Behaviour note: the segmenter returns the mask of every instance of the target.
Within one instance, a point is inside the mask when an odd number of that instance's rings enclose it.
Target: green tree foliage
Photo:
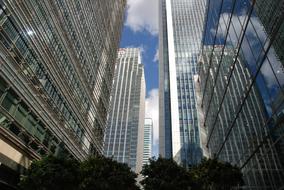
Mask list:
[[[179,166],[176,162],[171,159],[158,158],[157,160],[153,159],[148,160],[150,161],[149,165],[144,165],[141,174],[145,177],[141,182],[145,190],[185,190],[189,189],[192,185],[192,181],[190,176],[188,172],[184,168]]]
[[[200,164],[196,166],[191,168],[190,172],[193,179],[196,183],[194,184],[198,184],[198,189],[206,190],[209,189],[228,190],[232,188],[240,185],[240,187],[244,183],[242,178],[243,176],[240,169],[236,166],[233,166],[229,163],[227,163],[221,162],[215,159],[203,159]]]
[[[109,158],[99,157],[92,157],[87,160],[83,162],[79,162],[73,159],[60,158],[52,156],[48,156],[39,161],[34,161],[31,165],[25,176],[21,180],[19,185],[22,190],[114,190],[112,189],[121,190],[135,190],[139,189],[136,185],[135,178],[138,176],[133,172],[130,169],[126,164],[122,164],[115,161]]]
[[[135,177],[136,179],[137,175],[133,172],[130,169],[126,164],[119,163],[109,158],[99,157],[92,157],[86,161],[81,164],[82,181],[80,186],[82,190],[121,190],[133,190],[140,189],[136,185]]]
[[[20,184],[21,189],[26,190],[77,190],[78,185],[79,181],[79,162],[73,159],[57,158],[52,156],[48,156],[39,161],[34,161],[31,165],[26,175],[21,179]]]
[[[228,163],[219,162],[215,159],[203,159],[199,165],[192,167],[188,170],[186,170],[177,164],[176,162],[171,159],[158,158],[157,160],[151,158],[149,165],[144,166],[142,172],[141,172],[144,177],[141,183],[145,190],[229,190],[233,187],[243,184],[242,174],[239,168]]]
[[[34,161],[31,165],[25,176],[21,179],[20,186],[21,190],[138,190],[135,178],[138,176],[125,164],[119,163],[109,158],[101,157],[92,157],[83,162],[79,162],[75,160],[61,157],[48,156],[39,161]],[[141,173],[144,177],[141,183],[145,190],[228,190],[236,186],[243,185],[242,174],[239,168],[228,163],[220,162],[214,159],[203,159],[199,165],[192,167],[188,170],[184,169],[171,159],[157,158],[159,159],[150,159],[149,165],[145,165]]]

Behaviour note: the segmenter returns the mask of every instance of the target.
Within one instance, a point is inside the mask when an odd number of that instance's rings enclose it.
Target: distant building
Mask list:
[[[12,0],[0,0],[0,118],[0,190],[3,184],[15,185],[16,182],[10,179],[17,179],[17,174],[27,169],[32,159],[39,159],[43,156],[50,154],[58,155],[62,154],[82,161],[90,155],[103,153],[103,135],[105,130],[114,66],[122,28],[126,0],[118,0],[114,1],[106,0],[87,1],[71,0],[64,1],[60,0],[39,1],[29,0],[22,1]]]
[[[143,160],[143,142],[145,106],[145,87],[144,68],[142,63],[141,65],[141,53],[139,48],[126,48],[118,50],[118,55],[112,88],[111,100],[108,117],[107,128],[105,136],[104,154],[108,157],[112,157],[119,162],[126,163],[130,166],[133,171],[140,172]]]
[[[150,118],[145,118],[144,129],[144,136],[143,153],[143,165],[148,163],[150,158],[152,157],[152,152],[153,136],[153,120]]]
[[[169,158],[174,158],[177,162],[186,167],[196,164],[202,159],[202,152],[200,146],[200,141],[197,116],[195,105],[196,100],[195,95],[193,81],[193,77],[196,72],[196,68],[198,56],[201,47],[203,26],[205,18],[206,0],[160,0],[159,9],[160,26],[159,37],[159,88],[159,150],[162,157]]]

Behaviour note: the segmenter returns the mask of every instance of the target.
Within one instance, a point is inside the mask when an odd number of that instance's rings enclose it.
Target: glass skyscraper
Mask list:
[[[251,75],[241,56],[237,59],[233,74],[230,76],[231,67],[234,62],[235,51],[226,47],[223,51],[223,46],[216,46],[212,54],[212,46],[204,48],[199,63],[200,69],[198,81],[195,88],[201,88],[196,91],[200,101],[197,101],[197,108],[202,109],[204,116],[202,121],[200,118],[200,125],[205,127],[208,133],[205,146],[208,147],[210,157],[214,157],[217,153],[219,159],[229,162],[242,168],[247,189],[253,188],[258,189],[261,187],[271,188],[267,185],[271,182],[275,185],[281,183],[282,178],[284,177],[280,162],[273,144],[272,138],[270,137],[268,128],[261,127],[265,125],[265,119],[267,115],[259,90],[256,86],[252,86],[250,93],[247,97],[244,104],[240,105],[244,90],[249,83]],[[241,106],[241,111],[238,113],[237,111]],[[265,144],[259,147],[260,142]]]
[[[272,111],[276,113],[273,117],[273,122],[272,122],[275,127],[275,130],[274,130],[272,135],[274,139],[275,143],[276,151],[278,153],[280,161],[281,161],[282,165],[283,168],[284,166],[284,104],[281,102],[284,102],[284,93],[283,95],[280,91],[276,96],[276,97],[272,104]],[[277,106],[281,105],[280,106],[280,107]]]
[[[126,163],[130,166],[132,170],[138,173],[142,170],[143,154],[143,147],[145,104],[145,88],[144,67],[141,63],[141,56],[140,49],[136,48],[127,48],[118,50],[118,55],[112,88],[111,99],[109,110],[107,125],[107,129],[105,135],[104,154],[108,157],[112,157],[119,162]]]
[[[269,36],[273,35],[272,30],[271,30],[274,24],[271,20],[274,20],[281,16],[282,13],[284,8],[284,2],[280,0],[257,0],[255,5],[256,13],[268,34]],[[273,46],[280,61],[284,64],[284,46],[283,48],[284,40],[284,26],[283,24],[281,28],[280,28],[274,43]]]
[[[282,66],[280,70],[283,71],[284,57],[284,24],[282,24],[277,33],[273,33],[273,28],[275,23],[272,21],[277,21],[282,15],[282,20],[284,19],[283,17],[284,2],[280,0],[257,0],[255,6],[256,12],[255,10],[257,16],[260,20],[265,29],[265,30],[270,38],[275,38],[273,45],[277,58],[281,62]],[[273,124],[275,125],[275,129],[273,132],[273,137],[276,142],[275,147],[276,145],[277,152],[282,163],[283,168],[284,166],[284,137],[283,139],[284,133],[284,116],[283,118],[284,110],[284,95],[280,90],[277,94],[272,103],[272,112],[277,113],[273,117]]]
[[[126,0],[98,0],[94,1],[80,0],[57,0],[41,1],[27,0],[23,1],[11,0],[0,0],[0,111],[0,170],[1,176],[8,176],[14,173],[10,169],[20,172],[27,168],[33,159],[39,159],[43,156],[50,154],[58,155],[62,154],[81,160],[92,154],[103,154],[103,136],[105,129],[114,67],[123,21],[124,11],[126,4]],[[3,181],[1,177],[0,182],[0,190]]]
[[[200,128],[204,129],[205,136],[202,140],[202,148],[208,151],[209,156],[215,158],[235,164],[241,168],[244,175],[245,185],[240,189],[283,189],[284,185],[283,154],[283,140],[282,117],[284,100],[283,95],[284,73],[282,64],[276,49],[284,23],[283,7],[276,15],[267,12],[270,27],[266,27],[262,19],[258,17],[259,1],[239,0],[208,0],[207,13],[203,41],[203,45],[198,66],[199,77],[196,78],[198,98],[197,105],[202,111],[198,114],[200,121]]]
[[[153,157],[152,156],[152,151],[153,135],[153,120],[150,118],[145,118],[144,129],[144,136],[143,153],[143,165],[149,163],[149,158]]]
[[[173,158],[184,166],[195,164],[199,161],[202,155],[200,147],[200,143],[197,116],[195,105],[195,94],[194,90],[193,77],[196,71],[197,58],[201,45],[205,14],[206,0],[160,0],[159,9],[160,18],[159,25],[160,30],[159,35],[159,53],[160,57],[159,72],[159,95],[160,99],[159,106],[159,138],[160,154],[164,157],[169,158]]]

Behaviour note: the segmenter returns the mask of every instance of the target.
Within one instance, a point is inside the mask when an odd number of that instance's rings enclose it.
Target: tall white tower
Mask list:
[[[141,56],[140,49],[136,48],[128,48],[124,49],[119,49],[115,71],[111,95],[111,99],[108,117],[107,128],[105,138],[104,152],[105,156],[112,157],[119,162],[126,163],[130,166],[133,171],[140,172],[142,167],[143,157],[144,115],[145,117],[145,87],[144,68],[142,63],[141,65]]]

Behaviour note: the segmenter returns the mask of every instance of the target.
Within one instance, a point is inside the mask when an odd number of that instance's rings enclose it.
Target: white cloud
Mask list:
[[[257,17],[252,17],[246,31],[246,35],[249,39],[245,38],[242,44],[242,52],[246,60],[252,67],[256,67],[255,59],[254,54],[259,57],[260,51],[260,47],[266,42],[267,36],[265,33],[264,28],[261,23]],[[269,58],[265,60],[261,69],[261,73],[265,81],[268,88],[273,88],[278,85],[278,81],[282,87],[284,84],[284,76],[282,67],[281,63],[276,56],[275,50],[272,46],[266,56]],[[238,38],[241,34],[242,29],[241,24],[245,22],[246,16],[232,16],[232,21],[234,28],[231,26],[229,30],[229,34],[230,38],[227,39],[233,44],[236,45],[238,41]],[[226,26],[231,15],[227,13],[223,13],[220,18],[220,22],[219,29],[217,33],[218,37],[225,37]],[[215,35],[216,30],[211,28],[211,33]],[[270,60],[271,66],[270,66],[268,59]],[[273,71],[272,71],[271,67],[272,65]],[[275,77],[276,74],[277,80]]]
[[[271,96],[276,95],[275,91],[278,91],[278,85],[280,84],[281,87],[284,86],[284,71],[283,67],[281,63],[277,57],[273,45],[269,50],[267,56],[261,68],[260,72],[263,78],[265,85],[269,91],[269,95],[266,95],[266,93],[262,93],[263,99],[267,111],[270,115],[272,113],[271,100]],[[252,70],[256,70],[257,67],[254,55],[257,57],[264,54],[260,54],[261,50],[260,48],[264,43],[267,49],[267,42],[265,43],[267,36],[261,23],[259,19],[255,17],[252,17],[246,31],[247,38],[245,38],[242,44],[242,52],[247,62],[252,69]],[[229,42],[235,45],[237,44],[237,38],[236,33],[239,37],[242,29],[237,16],[234,15],[232,18],[232,22],[235,28],[235,32],[231,26],[229,32],[230,37]],[[222,14],[220,19],[224,17],[224,20],[220,20],[220,26],[223,30],[222,33],[219,28],[218,32],[218,37],[224,37],[225,35],[224,31],[227,22],[229,18],[229,14],[226,13]],[[240,22],[243,23],[245,19],[245,16],[239,16]],[[261,89],[265,89],[261,81],[259,88]],[[211,29],[212,34],[215,34],[216,30]]]
[[[125,25],[129,27],[135,32],[140,32],[145,30],[149,32],[153,35],[157,35],[158,33],[158,0],[128,0],[127,16]]]
[[[275,55],[276,55],[274,48],[271,48],[267,56],[269,59],[270,60],[266,59],[264,62],[262,67],[261,68],[261,72],[263,76],[267,86],[270,88],[273,88],[278,85],[278,81],[281,86],[283,86],[284,84],[284,80],[283,67],[281,63],[277,58]],[[277,79],[275,78],[277,77]],[[276,77],[275,76],[276,74]]]
[[[146,46],[145,45],[141,45],[137,48],[139,48],[141,53],[142,54],[146,53]]]
[[[157,47],[155,55],[153,59],[153,62],[158,62],[159,60],[159,49]]]
[[[159,94],[158,89],[153,89],[148,93],[148,97],[146,98],[145,105],[145,117],[148,118],[152,118],[153,122],[153,150],[152,154],[157,157],[159,153],[158,154],[159,140]]]
[[[241,16],[234,16],[236,15],[232,16],[232,22],[234,27],[230,26],[229,32],[229,36],[228,40],[232,42],[234,44],[236,44],[241,33],[242,29],[241,23],[242,25],[247,17],[245,15]],[[251,17],[250,22],[251,24],[249,24],[246,31],[246,35],[251,35],[255,37],[256,39],[257,35],[263,42],[266,38],[266,35],[264,31],[264,29],[259,20],[257,17]],[[217,34],[219,36],[225,37],[226,29],[228,22],[230,18],[230,14],[228,13],[224,13],[220,15],[219,28]],[[211,29],[212,34],[215,34],[216,30],[215,29]],[[257,32],[257,34],[255,33],[254,29],[254,27]]]

